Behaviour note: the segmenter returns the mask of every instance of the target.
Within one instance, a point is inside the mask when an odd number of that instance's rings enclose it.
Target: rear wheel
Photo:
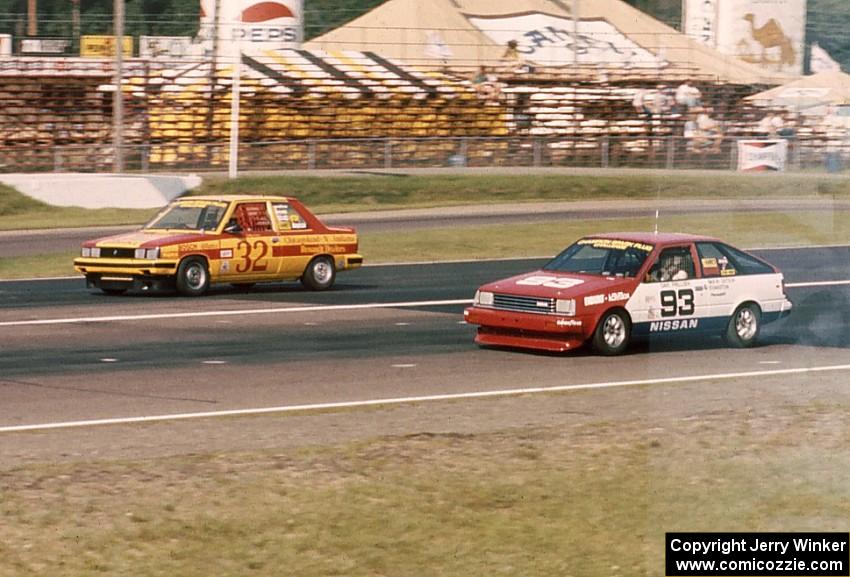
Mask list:
[[[606,312],[600,320],[594,332],[592,343],[594,350],[603,355],[608,356],[618,355],[625,351],[630,341],[631,323],[629,318],[626,312],[621,310],[612,310]]]
[[[185,296],[200,296],[206,292],[210,283],[210,277],[206,262],[205,260],[199,257],[190,257],[181,261],[177,271],[176,286],[179,293]]]
[[[724,337],[729,346],[737,348],[746,348],[754,346],[759,336],[761,324],[760,322],[761,316],[761,311],[757,305],[750,303],[739,306],[729,321]]]
[[[302,284],[308,289],[317,291],[326,290],[333,286],[335,279],[335,268],[333,260],[328,257],[321,256],[314,259],[309,263],[301,278]]]

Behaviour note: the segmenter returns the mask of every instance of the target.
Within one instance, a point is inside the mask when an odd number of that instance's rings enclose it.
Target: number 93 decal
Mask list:
[[[578,279],[540,275],[538,276],[531,276],[520,280],[516,282],[517,285],[530,286],[542,286],[550,288],[567,289],[583,284],[584,280]]]

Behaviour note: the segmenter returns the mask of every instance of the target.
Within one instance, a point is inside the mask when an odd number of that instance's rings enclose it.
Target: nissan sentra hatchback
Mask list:
[[[616,233],[588,236],[575,242],[539,270],[483,285],[475,294],[474,304],[465,310],[465,321],[478,326],[475,341],[480,344],[564,352],[588,343],[601,355],[616,355],[625,351],[633,337],[684,334],[714,334],[723,336],[731,347],[750,347],[756,343],[762,325],[789,314],[793,305],[785,295],[783,275],[775,266],[715,238],[687,234]]]

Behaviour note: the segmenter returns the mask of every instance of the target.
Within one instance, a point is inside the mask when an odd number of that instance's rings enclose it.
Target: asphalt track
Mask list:
[[[462,309],[480,283],[537,267],[542,260],[511,260],[368,267],[341,275],[334,291],[309,293],[296,284],[271,284],[246,292],[222,286],[205,298],[189,299],[170,294],[111,297],[86,290],[81,279],[0,281],[0,461],[65,453],[68,426],[111,422],[137,428],[137,420],[172,416],[201,417],[185,430],[193,442],[184,450],[199,451],[210,422],[236,422],[212,416],[270,411],[273,416],[292,409],[320,409],[367,405],[386,399],[457,400],[550,387],[583,387],[604,382],[645,386],[688,379],[752,381],[763,376],[825,370],[839,373],[846,381],[850,360],[850,283],[850,247],[755,251],[784,269],[795,311],[790,318],[765,327],[760,348],[730,351],[718,339],[657,341],[634,346],[627,356],[602,359],[582,350],[556,355],[479,348],[472,343],[473,328],[462,323]],[[115,427],[83,427],[96,455],[114,444]],[[159,438],[164,445],[179,441]]]

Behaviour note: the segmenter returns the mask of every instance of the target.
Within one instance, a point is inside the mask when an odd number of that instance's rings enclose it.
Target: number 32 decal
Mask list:
[[[268,252],[268,246],[264,241],[256,240],[253,244],[246,240],[241,240],[237,246],[237,251],[244,253],[239,257],[243,260],[237,264],[236,269],[237,273],[244,273],[249,271],[256,272],[263,272],[267,270],[267,262],[263,261]]]
[[[694,300],[694,291],[691,289],[682,289],[678,291],[670,290],[661,291],[660,295],[661,301],[661,317],[686,316],[691,315],[695,313]]]

